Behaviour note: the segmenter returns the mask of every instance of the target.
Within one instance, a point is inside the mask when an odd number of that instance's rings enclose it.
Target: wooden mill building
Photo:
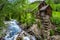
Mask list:
[[[40,19],[41,22],[42,32],[41,32],[43,36],[42,40],[50,40],[50,36],[51,24],[50,18],[52,15],[52,10],[51,6],[45,3],[45,1],[42,1],[38,7],[38,11],[39,9],[38,14],[37,16],[39,20]]]

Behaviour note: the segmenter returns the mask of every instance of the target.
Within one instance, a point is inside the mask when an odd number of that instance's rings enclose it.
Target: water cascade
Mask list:
[[[20,32],[21,33],[25,30],[23,30],[19,27],[17,23],[19,23],[15,20],[10,20],[12,21],[4,21],[4,23],[8,26],[6,34],[7,35],[3,38],[6,40],[16,40]],[[35,40],[35,37],[33,36],[29,37],[29,36],[30,35],[26,36],[23,37],[23,40],[31,40],[29,39]],[[29,33],[25,34],[27,35]]]

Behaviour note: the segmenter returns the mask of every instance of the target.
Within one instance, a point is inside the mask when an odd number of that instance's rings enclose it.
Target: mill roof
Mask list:
[[[39,10],[42,11],[46,10],[49,6],[50,8],[50,5],[49,5],[47,5],[43,7]],[[52,9],[52,8],[51,7],[51,9]]]

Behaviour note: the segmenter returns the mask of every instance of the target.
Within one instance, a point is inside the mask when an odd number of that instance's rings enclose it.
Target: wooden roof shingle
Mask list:
[[[39,10],[42,11],[46,10],[49,6],[50,8],[50,5],[49,5],[47,5],[43,7]],[[52,9],[52,8],[51,7],[51,9]]]

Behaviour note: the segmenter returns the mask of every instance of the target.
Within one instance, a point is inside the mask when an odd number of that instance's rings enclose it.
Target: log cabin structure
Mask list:
[[[47,6],[42,7],[39,12],[40,14],[41,25],[43,30],[42,29],[42,34],[44,38],[44,40],[47,39],[45,40],[50,40],[50,35],[51,25],[50,18],[52,11],[51,7],[49,5],[45,5]]]
[[[39,12],[38,10],[38,17],[39,15],[38,19],[39,18],[41,22],[41,30],[42,28],[41,33],[42,37],[41,35],[42,39],[43,40],[51,40],[50,37],[50,32],[52,25],[51,20],[50,22],[50,18],[52,15],[52,10],[51,6],[46,4],[44,0],[38,7]],[[40,7],[41,8],[39,8],[39,7]]]

